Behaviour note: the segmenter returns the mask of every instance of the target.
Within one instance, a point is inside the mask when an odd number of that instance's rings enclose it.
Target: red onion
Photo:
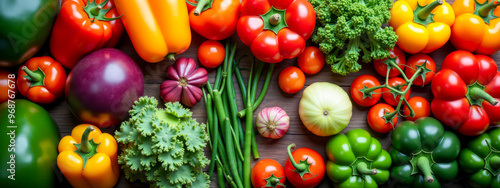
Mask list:
[[[174,65],[167,66],[166,75],[168,79],[163,82],[160,87],[161,95],[162,99],[166,102],[180,102],[185,105],[191,107],[197,104],[201,100],[202,94],[202,90],[199,88],[205,85],[208,79],[207,72],[204,68],[200,68],[196,69],[196,64],[194,60],[190,58],[179,58]]]
[[[281,138],[288,131],[289,127],[289,122],[290,118],[289,117],[284,110],[279,107],[273,107],[269,108],[264,108],[258,115],[256,119],[256,126],[259,133],[263,136],[267,138],[271,138],[276,139]]]

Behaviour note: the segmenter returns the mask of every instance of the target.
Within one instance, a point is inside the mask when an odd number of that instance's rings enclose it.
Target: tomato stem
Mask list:
[[[497,0],[493,1],[492,1],[479,9],[479,15],[482,17],[487,17],[493,9],[500,5],[500,2]]]
[[[443,0],[437,0],[432,2],[419,11],[417,15],[418,15],[418,18],[422,20],[426,20],[428,17],[436,7],[443,4],[444,3]]]
[[[269,23],[274,26],[278,25],[281,19],[281,15],[278,13],[276,13],[272,15],[269,19]]]
[[[426,180],[428,183],[432,183],[434,181],[434,177],[433,179],[432,174],[430,166],[429,159],[426,157],[419,157],[417,161],[417,166],[424,175],[426,178]]]
[[[291,163],[294,168],[298,171],[302,172],[307,170],[308,166],[304,164],[297,164],[294,159],[292,155],[291,149],[295,149],[296,145],[293,143],[289,145],[288,144],[287,150],[288,156]]]
[[[469,91],[469,95],[471,99],[475,100],[479,100],[482,99],[486,101],[492,105],[494,106],[495,105],[499,102],[489,94],[484,91],[484,89],[477,87],[471,87]]]
[[[89,153],[91,152],[93,148],[89,141],[89,136],[90,132],[95,130],[96,129],[92,126],[90,126],[86,128],[82,135],[81,140],[81,151],[85,153]]]
[[[359,173],[366,175],[374,175],[378,173],[379,172],[375,169],[371,169],[367,167],[369,166],[364,162],[360,162],[356,165],[356,169],[357,169]]]

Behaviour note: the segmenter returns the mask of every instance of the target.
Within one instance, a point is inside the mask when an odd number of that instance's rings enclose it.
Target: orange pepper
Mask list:
[[[466,50],[470,52],[474,52],[487,55],[492,55],[500,50],[500,17],[500,7],[499,9],[500,1],[496,0],[458,0],[453,3],[452,7],[456,13],[456,22],[451,29],[451,41],[455,48],[462,50]]]
[[[450,5],[442,0],[400,0],[395,2],[391,11],[391,18],[388,24],[393,27],[399,38],[397,42],[398,47],[404,51],[412,54],[421,53],[430,53],[442,47],[450,38],[451,27],[455,21],[455,15],[453,10]]]
[[[135,49],[141,58],[148,62],[153,63],[161,61],[166,57],[170,60],[174,60],[174,55],[184,52],[189,48],[191,41],[191,34],[187,6],[185,0],[115,0],[115,5],[120,15],[122,15],[121,19]]]
[[[59,143],[58,148],[59,154],[57,158],[57,164],[62,173],[70,183],[72,186],[77,188],[112,187],[117,183],[119,175],[119,168],[117,158],[118,147],[115,138],[111,135],[107,133],[103,133],[95,126],[88,124],[82,124],[77,126],[72,130],[71,135],[63,137]]]

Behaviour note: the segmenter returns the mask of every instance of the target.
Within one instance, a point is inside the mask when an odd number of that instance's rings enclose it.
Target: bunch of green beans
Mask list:
[[[207,131],[210,136],[209,145],[212,151],[208,174],[211,176],[216,168],[218,183],[219,187],[225,187],[225,182],[228,182],[229,186],[236,188],[244,187],[250,188],[251,154],[253,153],[254,159],[258,159],[259,155],[255,137],[255,132],[253,126],[253,112],[263,100],[268,89],[275,64],[269,64],[261,91],[258,97],[256,95],[260,78],[267,63],[260,62],[256,63],[254,57],[250,70],[250,76],[246,85],[244,81],[239,66],[239,61],[234,59],[236,50],[237,44],[228,42],[225,46],[226,52],[225,58],[223,64],[217,68],[216,77],[213,87],[209,81],[208,81],[203,93],[206,105],[207,117]],[[233,79],[234,74],[239,87],[245,114],[252,114],[245,117],[245,130],[243,130],[241,117],[245,116],[239,115],[237,99]]]

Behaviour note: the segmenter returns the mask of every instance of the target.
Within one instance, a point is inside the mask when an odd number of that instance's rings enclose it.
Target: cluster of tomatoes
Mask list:
[[[410,98],[411,92],[411,85],[422,86],[429,84],[436,73],[436,65],[434,61],[430,56],[423,54],[418,54],[412,55],[407,61],[403,51],[396,47],[391,52],[390,58],[394,60],[398,67],[394,67],[387,71],[388,65],[384,62],[388,59],[374,61],[375,70],[382,76],[384,76],[387,83],[381,85],[378,79],[371,75],[362,75],[358,77],[353,81],[350,89],[350,93],[354,102],[361,106],[367,107],[371,107],[368,113],[367,120],[371,128],[377,132],[382,133],[386,133],[392,130],[397,123],[399,114],[406,119],[413,121],[421,117],[428,117],[431,113],[430,103],[424,97],[415,96]],[[425,65],[425,78],[419,75],[415,75],[418,68]],[[361,92],[365,88],[379,88],[368,94]],[[402,92],[405,99],[401,101],[401,94],[396,94],[395,90]],[[381,97],[386,103],[378,103]],[[410,114],[411,110],[407,107],[410,106],[413,110],[414,114]],[[413,81],[408,84],[407,81]]]

